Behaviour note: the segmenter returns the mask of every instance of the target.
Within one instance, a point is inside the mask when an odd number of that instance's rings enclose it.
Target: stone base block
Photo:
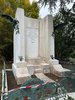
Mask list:
[[[37,68],[36,70],[35,68],[34,74],[37,73],[42,73],[43,72],[42,68]]]
[[[71,70],[64,68],[59,64],[58,65],[54,65],[49,69],[51,69],[51,73],[59,77],[64,77],[65,73]]]
[[[50,65],[47,63],[43,62],[43,63],[38,64],[40,65],[27,64],[27,67],[30,74],[32,75],[36,73],[50,73]]]
[[[50,65],[47,63],[41,63],[41,65],[43,69],[43,73],[50,73]]]
[[[51,59],[51,63],[54,65],[55,65],[59,64],[59,60],[55,59]]]
[[[28,72],[29,70],[30,75],[32,75],[36,73],[42,73],[43,71],[40,64],[39,65],[27,64]]]
[[[23,83],[27,80],[30,79],[30,75],[28,71],[27,67],[23,66],[20,66],[21,64],[12,64],[12,70],[15,77],[16,81],[18,85]],[[19,65],[19,66],[18,66],[18,65]]]

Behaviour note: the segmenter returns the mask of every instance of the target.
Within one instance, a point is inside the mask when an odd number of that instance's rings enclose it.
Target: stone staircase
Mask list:
[[[26,60],[28,71],[29,69],[29,73],[33,74],[38,73],[50,73],[50,67],[48,63],[44,60],[41,58],[37,58],[39,59],[28,59]]]

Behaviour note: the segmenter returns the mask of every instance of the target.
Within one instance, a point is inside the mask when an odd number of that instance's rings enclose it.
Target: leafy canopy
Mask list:
[[[66,59],[70,57],[73,57],[74,59],[75,55],[75,15],[72,11],[67,9],[68,8],[62,8],[61,10],[60,8],[59,14],[58,12],[54,18],[54,24],[55,28],[54,32],[55,36],[56,50],[56,57],[59,59],[65,59],[66,57]]]
[[[74,1],[75,0],[39,0],[39,4],[40,3],[45,6],[48,5],[49,5],[49,9],[51,12],[53,8],[57,8],[56,7],[57,2],[60,2],[60,6],[61,8],[65,6],[65,5],[70,3]]]

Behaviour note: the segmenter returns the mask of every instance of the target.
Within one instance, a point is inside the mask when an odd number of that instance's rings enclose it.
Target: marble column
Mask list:
[[[16,32],[14,29],[14,63],[17,63],[21,61],[21,59],[24,63],[25,61],[25,41],[24,28],[24,10],[20,8],[17,8],[16,15],[15,16],[16,18],[19,22],[18,26],[19,30],[19,32]]]

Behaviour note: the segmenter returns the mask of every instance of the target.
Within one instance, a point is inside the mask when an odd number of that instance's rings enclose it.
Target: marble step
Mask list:
[[[36,74],[35,74],[37,78],[38,78],[44,81],[45,82],[53,82],[55,81],[49,78],[45,75],[42,73],[38,73]]]

